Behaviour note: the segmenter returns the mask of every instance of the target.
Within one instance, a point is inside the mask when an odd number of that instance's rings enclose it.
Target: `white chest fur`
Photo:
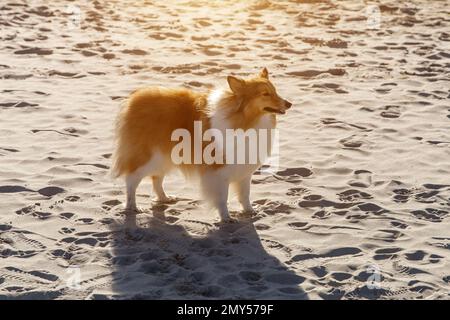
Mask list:
[[[254,171],[258,169],[270,155],[275,131],[275,122],[272,115],[268,114],[261,116],[257,123],[253,127],[246,130],[245,133],[246,138],[244,143],[240,145],[235,140],[231,143],[230,136],[230,131],[234,130],[232,124],[227,118],[227,110],[219,108],[211,117],[211,128],[219,130],[222,134],[223,139],[220,141],[216,141],[216,148],[222,152],[225,156],[226,161],[226,165],[219,169],[217,174],[230,181],[235,181],[252,175]],[[219,99],[220,95],[217,92],[212,99]],[[226,157],[230,155],[230,142],[232,150],[233,157]],[[212,104],[214,101],[209,100]]]

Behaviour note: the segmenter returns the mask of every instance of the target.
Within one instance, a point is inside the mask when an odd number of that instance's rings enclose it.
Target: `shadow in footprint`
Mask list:
[[[155,213],[158,218],[128,215],[123,225],[113,225],[114,235],[112,256],[113,275],[113,296],[99,296],[95,298],[138,299],[298,299],[309,299],[299,285],[306,279],[298,275],[265,250],[252,222],[246,221],[223,225],[216,227],[209,223],[191,220],[182,222],[164,217],[164,207],[158,207]],[[193,222],[201,224],[201,232],[190,232],[189,224]]]

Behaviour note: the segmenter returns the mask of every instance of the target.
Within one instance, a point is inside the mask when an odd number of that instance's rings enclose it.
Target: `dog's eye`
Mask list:
[[[265,92],[264,91],[263,96],[269,96],[271,95],[267,92]]]

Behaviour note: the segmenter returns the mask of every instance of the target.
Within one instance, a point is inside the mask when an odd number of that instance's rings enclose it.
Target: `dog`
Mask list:
[[[142,88],[133,92],[120,111],[116,123],[116,146],[113,169],[115,177],[124,176],[126,184],[126,212],[139,212],[136,202],[136,189],[144,177],[151,177],[154,191],[159,202],[170,202],[174,200],[168,197],[163,188],[163,179],[172,169],[179,168],[187,176],[198,176],[204,197],[218,210],[222,222],[234,221],[229,214],[227,203],[230,184],[236,188],[238,199],[244,211],[254,213],[250,199],[251,175],[262,165],[263,158],[250,163],[192,161],[209,147],[204,141],[193,143],[197,148],[188,142],[183,155],[184,162],[174,161],[174,149],[179,148],[179,141],[174,140],[174,134],[177,130],[192,136],[213,131],[207,140],[214,141],[211,154],[216,159],[222,160],[233,151],[244,153],[246,157],[251,156],[253,151],[246,147],[227,149],[227,140],[221,141],[212,138],[227,136],[228,130],[241,130],[241,132],[271,130],[276,129],[276,117],[285,113],[293,104],[279,96],[274,85],[269,79],[269,71],[265,68],[255,76],[245,79],[231,75],[227,76],[228,88],[214,90],[202,93],[183,88],[176,89],[157,87]],[[273,141],[269,136],[269,156]]]

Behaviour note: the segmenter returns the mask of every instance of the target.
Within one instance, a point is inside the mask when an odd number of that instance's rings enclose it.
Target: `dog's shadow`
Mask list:
[[[247,218],[239,222],[215,226],[198,221],[178,220],[172,216],[166,218],[164,211],[169,207],[157,205],[152,208],[152,214],[134,215],[127,215],[123,225],[114,226],[113,257],[113,290],[115,298],[136,299],[308,299],[307,295],[300,286],[305,279],[295,273],[277,259],[266,252],[251,220]]]

